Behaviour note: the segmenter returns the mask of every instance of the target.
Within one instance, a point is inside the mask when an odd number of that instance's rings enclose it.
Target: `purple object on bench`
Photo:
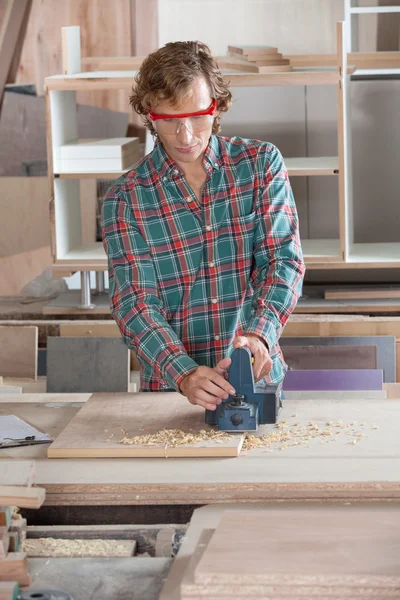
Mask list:
[[[283,391],[331,391],[335,390],[339,391],[360,390],[364,391],[369,390],[383,390],[383,369],[357,369],[355,370],[291,370],[287,371],[283,384]]]

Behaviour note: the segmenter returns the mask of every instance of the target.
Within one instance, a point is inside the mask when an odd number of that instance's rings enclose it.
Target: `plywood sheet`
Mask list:
[[[204,424],[204,410],[199,407],[190,405],[184,397],[177,393],[142,393],[133,395],[129,394],[94,394],[49,448],[48,458],[95,457],[141,457],[238,456],[245,436],[238,434],[232,435],[225,441],[206,441],[175,447],[167,447],[159,445],[151,446],[143,444],[133,445],[125,445],[118,443],[126,434],[129,438],[157,433],[163,429],[178,429],[190,433],[213,429]]]
[[[289,368],[297,370],[312,369],[377,369],[377,351],[375,346],[329,346],[315,345],[293,346],[285,345],[283,349],[284,358]]]
[[[347,347],[356,346],[361,347],[372,346],[376,347],[376,353],[377,361],[376,368],[383,370],[384,382],[392,382],[396,381],[395,367],[396,359],[396,339],[394,335],[380,335],[374,335],[374,330],[378,325],[377,320],[372,320],[370,326],[371,330],[370,334],[347,335],[339,331],[336,333],[323,332],[319,335],[304,337],[306,332],[300,334],[301,337],[281,337],[280,344],[284,354],[287,346],[335,346]],[[345,322],[340,324],[343,330],[351,334],[351,328],[360,325],[367,325],[368,321],[361,323],[351,323]],[[335,321],[331,323],[308,323],[307,320],[304,324],[306,329],[308,324],[309,331],[316,326],[330,326],[334,327],[336,325]],[[303,325],[303,323],[289,322],[289,326]],[[388,325],[388,329],[390,329],[389,321],[381,325]]]
[[[305,585],[321,586],[328,585],[386,587],[400,585],[400,512],[388,513],[385,509],[379,512],[366,508],[360,508],[357,512],[342,510],[339,515],[334,511],[319,512],[311,510],[301,515],[296,510],[283,512],[280,519],[278,514],[265,511],[228,511],[224,514],[195,571],[195,581],[199,584],[250,585],[254,584]]]
[[[211,533],[219,524],[222,516],[227,510],[236,512],[240,515],[244,505],[233,503],[211,504],[199,508],[194,511],[182,545],[178,554],[174,560],[166,581],[160,595],[160,600],[177,600],[181,599],[180,586],[183,582],[187,583],[186,575],[197,566],[197,562],[190,564],[200,541],[205,542],[203,534],[207,531]],[[287,502],[283,503],[272,502],[247,504],[246,511],[265,511],[285,519],[285,511],[297,510],[300,518],[302,514],[310,512],[310,503]],[[333,510],[339,519],[343,510],[357,512],[364,506],[359,502],[349,503],[345,506],[334,501],[330,504],[320,502],[312,505],[313,514],[318,512],[324,514],[328,511],[331,515]],[[368,506],[378,514],[383,510],[398,514],[399,508],[394,503],[376,502]],[[197,552],[198,560],[203,553]]]
[[[18,377],[36,379],[37,375],[38,337],[38,327],[32,326],[0,326],[0,372],[3,377]]]

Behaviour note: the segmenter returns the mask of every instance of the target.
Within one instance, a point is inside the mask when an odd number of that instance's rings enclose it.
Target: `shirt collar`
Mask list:
[[[155,168],[160,178],[166,177],[172,179],[180,176],[181,172],[178,166],[174,161],[170,159],[160,141],[156,141],[155,146],[152,152],[152,156]],[[219,144],[217,136],[211,135],[210,139],[203,158],[203,165],[208,174],[212,174],[213,171],[218,170],[222,167],[222,158]]]

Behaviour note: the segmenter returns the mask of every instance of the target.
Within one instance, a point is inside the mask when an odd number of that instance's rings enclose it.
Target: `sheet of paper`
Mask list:
[[[0,416],[0,448],[2,444],[12,445],[12,440],[22,440],[29,436],[35,436],[35,440],[30,443],[51,442],[52,438],[47,434],[39,431],[15,415],[7,415],[3,416]],[[9,439],[6,438],[13,438]]]

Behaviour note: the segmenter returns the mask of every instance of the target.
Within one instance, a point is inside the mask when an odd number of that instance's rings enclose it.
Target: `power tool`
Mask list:
[[[232,362],[228,372],[228,380],[235,390],[236,394],[231,396],[218,405],[215,411],[206,410],[205,421],[207,425],[216,425],[220,431],[235,431],[240,432],[257,431],[259,424],[276,423],[280,409],[282,405],[281,395],[282,384],[254,383],[254,378],[252,364],[252,355],[249,348],[243,347],[234,350],[232,354]]]

